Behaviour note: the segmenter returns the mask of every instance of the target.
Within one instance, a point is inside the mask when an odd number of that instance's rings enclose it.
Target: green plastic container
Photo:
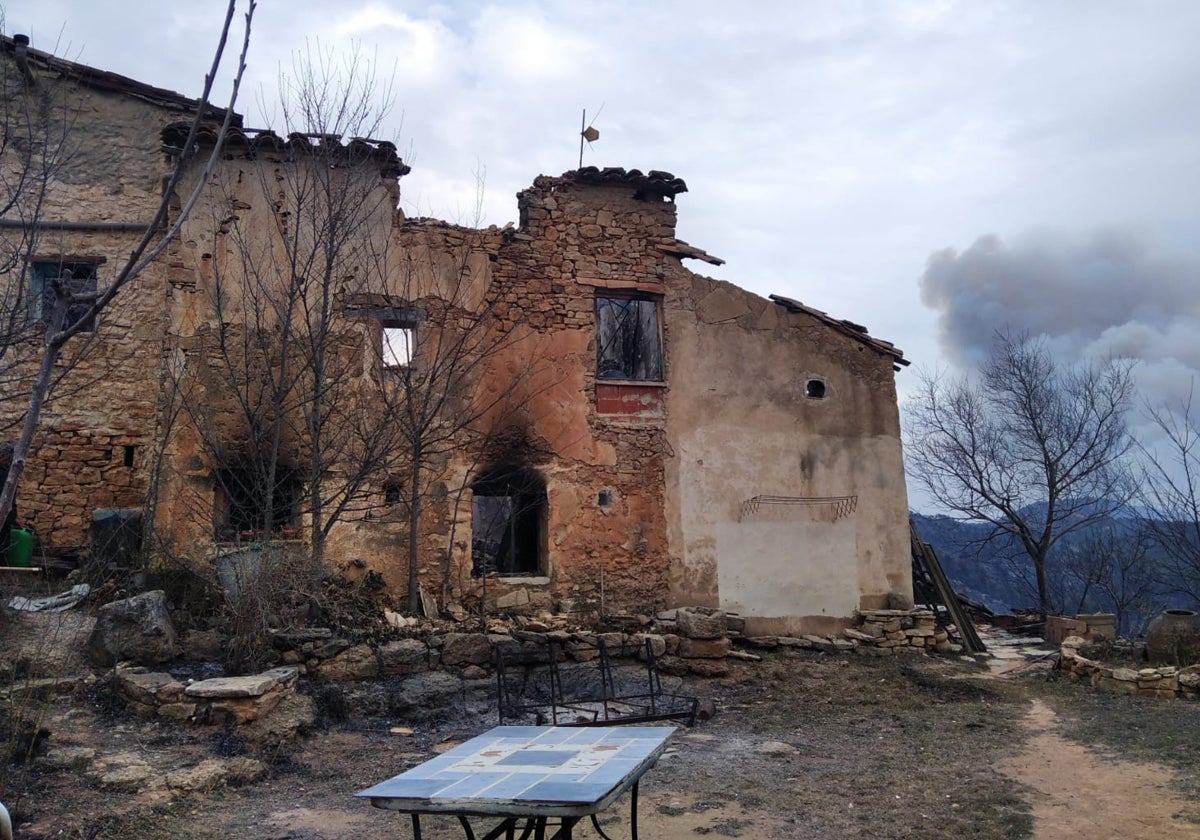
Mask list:
[[[11,539],[7,554],[7,565],[14,567],[28,567],[32,566],[34,543],[34,533],[30,530],[15,528],[11,529]]]

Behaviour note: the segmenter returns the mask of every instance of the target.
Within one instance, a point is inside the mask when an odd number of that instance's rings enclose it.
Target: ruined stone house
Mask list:
[[[20,494],[22,513],[51,552],[83,551],[94,509],[146,507],[159,538],[210,560],[246,537],[265,499],[238,490],[239,458],[251,459],[260,431],[291,409],[238,414],[252,379],[219,376],[223,369],[280,373],[267,340],[285,315],[274,305],[271,326],[246,313],[259,294],[276,302],[300,271],[287,240],[303,236],[303,213],[294,204],[307,160],[332,153],[338,178],[357,179],[353,235],[328,271],[328,351],[352,407],[331,431],[347,432],[358,416],[376,434],[384,434],[396,408],[378,397],[399,377],[421,374],[431,347],[466,322],[485,327],[491,351],[453,390],[447,412],[487,406],[433,461],[419,527],[419,577],[422,587],[455,602],[505,609],[645,610],[686,604],[719,607],[744,615],[754,633],[816,632],[844,625],[856,610],[887,606],[890,593],[911,594],[907,509],[894,374],[905,361],[900,351],[858,326],[784,297],[769,299],[690,271],[683,261],[721,262],[675,237],[676,201],[686,184],[665,172],[590,168],[536,180],[518,195],[519,221],[502,229],[472,230],[429,219],[407,219],[395,207],[404,166],[388,143],[248,130],[239,119],[218,171],[178,240],[95,325],[88,342],[69,347],[79,361],[49,406]],[[180,163],[180,122],[194,106],[178,95],[30,50],[33,73],[69,86],[77,116],[71,132],[75,153],[54,180],[25,283],[67,266],[83,283],[100,281],[150,221],[164,172]],[[353,577],[376,572],[393,591],[402,592],[409,572],[403,453],[391,453],[350,483],[352,453],[366,446],[367,433],[320,470],[324,482],[353,484],[353,497],[323,537],[326,563]],[[305,541],[317,498],[300,478],[278,481],[270,495],[269,537]],[[300,476],[315,450],[296,425],[275,424],[278,476]],[[36,346],[37,293],[24,303],[33,332],[17,355]],[[4,421],[16,418],[20,403],[3,403]]]

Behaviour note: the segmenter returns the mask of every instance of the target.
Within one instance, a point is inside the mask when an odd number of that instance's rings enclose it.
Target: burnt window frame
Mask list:
[[[629,382],[664,383],[666,374],[665,350],[663,338],[662,296],[648,293],[619,294],[607,292],[595,294],[596,357],[596,379],[605,382]],[[615,342],[605,340],[605,319],[613,316],[608,313],[616,308],[621,310],[617,327],[617,340],[622,345],[619,352],[613,352]],[[643,312],[653,312],[653,331],[645,329]],[[630,317],[631,304],[637,304],[635,317]],[[654,342],[651,348],[642,347],[645,342]]]
[[[250,534],[250,540],[275,537],[299,524],[299,509],[302,487],[297,475],[293,470],[280,469],[276,472],[273,493],[272,523],[263,531],[261,518],[261,506],[255,511],[254,506],[265,496],[264,477],[252,467],[222,467],[213,471],[214,490],[220,500],[214,505],[214,534],[217,542],[239,542],[245,534]]]
[[[54,301],[52,280],[62,277],[64,271],[71,271],[71,294],[96,294],[99,283],[99,268],[105,261],[101,258],[66,256],[34,256],[29,263],[27,312],[30,323],[47,323],[46,319],[53,308]],[[61,329],[68,329],[81,321],[91,303],[77,303],[68,307]],[[95,328],[95,319],[87,320],[80,329],[84,332],[93,332]]]
[[[388,479],[382,484],[383,504],[388,507],[395,507],[403,504],[405,488],[403,482],[398,479]]]

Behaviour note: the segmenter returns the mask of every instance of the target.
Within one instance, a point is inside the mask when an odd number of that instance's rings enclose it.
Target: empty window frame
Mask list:
[[[597,375],[598,379],[662,382],[664,371],[662,343],[659,325],[659,304],[657,299],[649,297],[596,297],[597,334]]]
[[[543,573],[547,504],[545,484],[535,471],[522,468],[502,468],[486,472],[473,484],[472,529],[472,575],[477,576],[494,573],[506,576],[535,575]]]
[[[415,326],[397,321],[386,320],[381,322],[381,356],[383,367],[387,369],[397,369],[406,367],[411,364],[416,340],[416,330]]]
[[[83,295],[95,293],[97,289],[97,261],[88,261],[55,259],[51,260],[36,260],[31,263],[28,304],[30,321],[45,322],[53,315],[56,299],[56,286],[65,295]],[[66,313],[61,328],[68,328],[81,321],[91,302],[76,302],[67,306]],[[86,331],[94,330],[94,323],[89,321],[81,328]],[[56,278],[62,282],[55,283]]]

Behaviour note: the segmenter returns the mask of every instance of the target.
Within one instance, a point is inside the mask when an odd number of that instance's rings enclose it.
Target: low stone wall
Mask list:
[[[835,636],[745,636],[743,618],[714,609],[685,608],[660,612],[641,629],[604,633],[550,628],[537,622],[527,622],[523,628],[484,633],[435,633],[375,645],[355,645],[322,629],[274,634],[281,662],[324,681],[355,681],[444,669],[456,670],[466,679],[477,679],[490,675],[496,647],[549,639],[561,645],[571,661],[584,662],[597,656],[597,640],[602,640],[613,658],[644,658],[648,640],[660,673],[675,676],[725,677],[729,672],[729,660],[756,661],[761,657],[742,648],[772,649],[779,647],[880,656],[928,652],[959,653],[962,647],[949,642],[947,629],[937,627],[935,614],[928,610],[876,610],[860,612],[858,628],[848,628]]]
[[[645,659],[648,640],[660,672],[671,676],[723,677],[729,673],[728,658],[757,658],[733,649],[731,637],[739,637],[744,625],[740,618],[720,611],[694,608],[667,611],[644,623],[645,629],[599,633],[582,630],[554,629],[539,622],[526,622],[521,629],[496,627],[492,632],[463,632],[429,633],[375,645],[357,644],[335,636],[327,629],[309,629],[272,635],[281,662],[323,681],[357,681],[443,669],[457,671],[464,679],[479,679],[491,674],[496,648],[549,639],[561,645],[569,659],[578,662],[590,661],[598,655],[598,641],[602,640],[610,656],[619,659]]]
[[[745,636],[742,618],[704,607],[664,611],[651,618],[627,617],[628,630],[605,632],[561,629],[536,621],[524,621],[520,628],[494,623],[488,632],[439,632],[429,629],[379,644],[361,644],[336,636],[329,628],[310,628],[272,633],[274,669],[253,676],[210,679],[184,684],[167,673],[126,665],[116,668],[115,688],[134,713],[196,723],[248,723],[266,716],[285,699],[294,695],[297,678],[305,675],[321,683],[360,684],[393,677],[406,678],[407,693],[445,699],[470,684],[478,694],[494,677],[495,650],[552,640],[570,661],[583,663],[596,659],[601,641],[615,663],[644,661],[651,650],[659,672],[666,676],[724,677],[730,673],[730,661],[758,661],[762,657],[746,649],[788,648],[879,656],[958,651],[929,610],[877,610],[860,612],[858,627],[845,629],[838,636]]]
[[[955,628],[938,628],[935,613],[924,609],[906,610],[882,609],[861,611],[857,615],[858,627],[843,629],[840,635],[832,636],[807,635],[800,637],[751,637],[741,640],[749,646],[760,648],[791,647],[833,652],[851,652],[862,655],[877,656],[920,654],[930,651],[942,653],[960,653],[963,647],[949,641],[949,633]]]
[[[1088,643],[1084,638],[1070,637],[1063,641],[1060,651],[1059,669],[1072,681],[1087,682],[1097,689],[1117,693],[1136,694],[1142,696],[1168,698],[1200,699],[1200,663],[1180,668],[1169,666],[1137,669],[1126,667],[1112,667],[1083,656],[1079,650]]]
[[[118,666],[114,675],[114,689],[126,702],[127,709],[141,716],[157,716],[173,720],[205,724],[244,724],[263,718],[294,694],[299,674],[295,667],[277,668],[257,675],[236,677],[224,677],[183,683],[168,673],[152,672],[142,666]]]

